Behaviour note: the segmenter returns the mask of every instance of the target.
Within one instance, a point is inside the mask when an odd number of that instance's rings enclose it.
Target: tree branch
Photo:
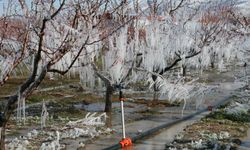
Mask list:
[[[88,41],[89,37],[90,36],[88,36],[85,42],[82,46],[73,60],[66,70],[62,71],[62,70],[53,69],[49,69],[48,72],[51,72],[58,73],[62,75],[66,74],[72,67],[76,61],[79,57],[81,53],[85,47]],[[57,62],[53,62],[53,64],[55,63]]]
[[[181,7],[182,7],[182,5],[185,0],[181,0],[179,4],[173,9],[172,8],[169,12],[170,15],[173,15],[174,12]]]
[[[93,63],[91,63],[91,65],[94,70],[96,75],[103,81],[104,81],[105,84],[109,86],[111,85],[111,80],[110,80],[106,77],[104,75],[100,74],[95,64]]]
[[[41,58],[41,55],[43,43],[44,37],[44,33],[46,26],[47,19],[43,19],[43,21],[41,29],[39,36],[38,50],[35,56],[33,63],[33,70],[31,75],[25,83],[21,85],[20,90],[21,93],[23,93],[29,85],[33,82],[34,82],[37,72],[38,68],[38,65]]]
[[[179,64],[177,63],[183,59],[181,58],[176,59],[171,65],[170,65],[164,68],[159,74],[162,75],[166,72],[171,69],[176,65]],[[188,59],[193,57],[201,53],[201,49],[200,51],[196,52],[195,53],[185,57],[185,59]]]

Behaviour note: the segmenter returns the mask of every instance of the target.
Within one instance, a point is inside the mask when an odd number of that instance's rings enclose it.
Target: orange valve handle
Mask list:
[[[124,98],[120,98],[120,101],[125,101],[127,99]]]
[[[211,111],[213,110],[213,106],[209,105],[211,106],[208,106],[208,110]]]
[[[129,146],[133,145],[132,144],[132,140],[130,138],[126,138],[122,140],[118,143],[120,143],[122,148]]]

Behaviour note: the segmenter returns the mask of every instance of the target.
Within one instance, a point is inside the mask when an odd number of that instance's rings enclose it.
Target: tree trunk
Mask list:
[[[154,85],[154,92],[153,97],[152,106],[154,106],[158,104],[159,103],[158,98],[158,93],[157,92],[158,90],[155,84]]]
[[[215,61],[216,57],[215,59],[216,55],[215,52],[214,52],[211,57],[211,68],[214,69],[215,67]]]
[[[212,60],[211,64],[211,68],[214,69],[215,68],[214,63]]]
[[[2,129],[0,143],[0,150],[5,150],[5,133],[6,127],[11,115],[13,114],[15,107],[16,109],[16,104],[18,100],[18,95],[20,96],[21,95],[26,98],[30,95],[35,88],[38,87],[45,77],[47,72],[48,66],[49,65],[46,65],[38,76],[37,80],[36,78],[35,80],[36,75],[36,71],[32,71],[35,72],[30,77],[30,78],[25,81],[20,87],[20,88],[17,93],[19,93],[17,94],[10,97],[9,96],[8,102],[0,121],[0,126]],[[37,62],[38,64],[38,61]]]
[[[1,112],[0,117],[0,148],[1,150],[4,148],[2,146],[4,142],[5,136],[4,138],[5,133],[4,135],[5,132],[3,130],[3,115]],[[2,136],[3,136],[3,137],[2,138]]]
[[[112,110],[112,101],[113,87],[111,85],[107,85],[106,93],[105,108],[105,112],[111,112]]]
[[[158,89],[156,85],[157,84],[154,83],[153,88],[154,91],[152,104],[153,106],[157,104],[158,102],[158,94],[157,93]],[[152,75],[152,78],[155,83],[155,81],[157,80],[157,76],[156,75]]]
[[[153,97],[152,106],[156,106],[158,103],[158,98],[157,91],[154,91]]]
[[[111,128],[112,126],[112,112],[108,112],[106,113],[107,117],[106,122],[105,123],[106,127]]]
[[[3,115],[1,115],[0,122],[1,133],[0,146],[0,150],[5,150],[5,132],[7,124],[7,122],[8,122],[11,115],[15,108],[15,103],[17,102],[18,98],[18,97],[19,96],[15,95],[10,97],[8,102],[7,107],[6,107]]]
[[[187,67],[186,66],[182,66],[182,72],[183,70],[182,74],[183,72],[183,76],[186,76],[186,69]]]
[[[0,150],[5,150],[5,128],[4,127],[0,127],[0,133],[1,137],[0,142]]]

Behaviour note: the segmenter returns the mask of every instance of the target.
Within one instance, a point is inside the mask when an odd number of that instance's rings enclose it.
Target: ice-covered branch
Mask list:
[[[87,43],[89,39],[89,37],[86,38],[88,39],[86,39],[84,44],[80,47],[77,53],[77,54],[70,63],[70,65],[65,69],[67,70],[61,70],[53,69],[49,69],[48,72],[52,72],[61,74],[62,75],[66,74],[72,67],[75,63],[81,54],[83,50],[84,50]],[[53,58],[52,60],[53,64],[54,63],[57,63],[55,62],[53,62],[55,60]],[[64,56],[63,54],[62,56]]]

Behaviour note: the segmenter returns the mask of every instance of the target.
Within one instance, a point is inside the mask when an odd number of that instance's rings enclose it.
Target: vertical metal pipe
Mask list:
[[[125,132],[125,126],[124,111],[124,106],[123,97],[121,89],[121,88],[120,86],[119,96],[121,107],[121,117],[122,125],[123,139],[127,138],[126,137]]]
[[[123,138],[124,140],[126,138],[125,131],[125,124],[124,115],[124,111],[123,100],[121,100],[121,110],[122,124]]]

